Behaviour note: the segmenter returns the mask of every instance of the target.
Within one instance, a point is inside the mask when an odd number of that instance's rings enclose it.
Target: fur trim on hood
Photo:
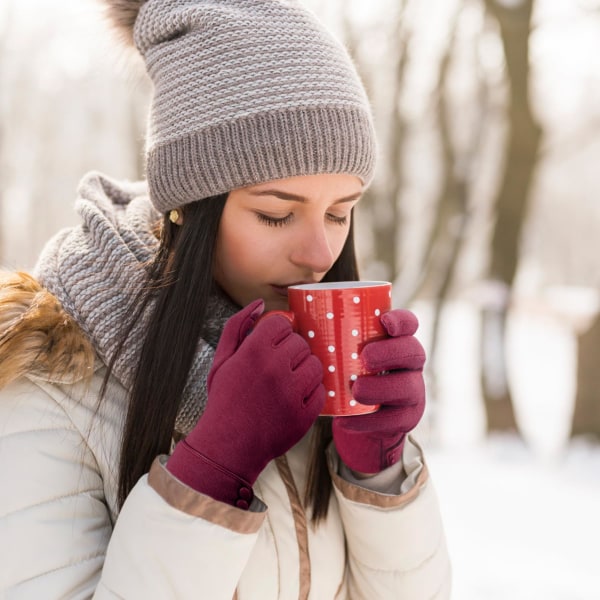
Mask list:
[[[12,272],[0,271],[0,388],[24,375],[55,382],[72,383],[92,375],[95,356],[92,346],[76,322],[66,313],[57,299],[45,289],[31,276],[23,272]]]

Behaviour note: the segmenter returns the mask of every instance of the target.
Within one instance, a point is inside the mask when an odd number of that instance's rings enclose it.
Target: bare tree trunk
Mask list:
[[[0,268],[3,264],[4,260],[4,227],[3,229],[5,202],[4,187],[6,184],[6,170],[4,150],[5,144],[5,135],[4,126],[5,112],[4,110],[5,100],[4,96],[7,84],[3,60],[6,55],[4,48],[10,20],[12,7],[10,1],[7,0],[1,10],[5,14],[0,14],[0,23],[5,24],[0,30]]]
[[[4,145],[3,116],[3,112],[0,108],[0,267],[2,267],[4,262],[4,232],[5,210],[4,187],[6,179],[5,174],[4,155],[3,151]],[[2,69],[0,64],[0,89],[2,89]],[[0,107],[2,102],[0,97]],[[0,57],[1,55],[1,48],[0,50]]]
[[[390,94],[393,103],[389,115],[386,120],[388,147],[387,157],[388,163],[386,171],[387,175],[384,193],[375,191],[373,187],[369,188],[362,199],[359,211],[370,216],[373,241],[373,262],[385,268],[385,277],[393,282],[399,271],[398,243],[401,227],[400,198],[404,183],[402,150],[405,138],[406,125],[400,104],[400,98],[404,85],[406,68],[408,60],[409,35],[403,25],[403,18],[408,0],[402,0],[396,11],[395,23],[393,37],[389,43],[395,54],[395,62],[393,67],[392,82],[393,89]],[[359,58],[353,50],[357,46],[352,28],[345,14],[344,24],[345,36],[359,70],[362,71]]]
[[[571,437],[579,435],[587,435],[600,441],[600,369],[598,349],[600,348],[600,314],[586,332],[579,336],[578,345],[577,392],[571,430]]]
[[[428,360],[429,366],[429,386],[433,398],[437,397],[437,345],[442,309],[449,292],[466,225],[467,183],[465,179],[465,171],[459,167],[450,131],[448,98],[446,85],[453,52],[457,25],[461,12],[459,7],[449,28],[448,43],[444,54],[440,62],[436,93],[437,99],[437,114],[442,154],[442,184],[439,191],[434,222],[427,243],[421,271],[422,277],[412,293],[413,297],[424,294],[433,300],[433,318]]]
[[[406,68],[408,60],[408,51],[409,38],[402,26],[402,11],[398,20],[396,30],[397,34],[396,39],[398,54],[394,72],[393,107],[388,124],[391,133],[390,138],[389,164],[387,188],[389,192],[383,195],[374,203],[371,198],[367,198],[367,204],[374,215],[374,256],[375,260],[386,265],[389,270],[389,280],[393,281],[399,272],[398,241],[401,228],[400,199],[404,184],[403,159],[402,155],[406,132],[406,125],[400,104],[401,93],[404,86]]]
[[[449,28],[448,43],[440,63],[435,95],[437,99],[436,107],[442,157],[442,181],[437,200],[434,220],[425,247],[421,270],[421,277],[412,293],[413,298],[423,294],[434,299],[435,311],[431,349],[434,353],[439,313],[452,278],[452,272],[460,245],[460,237],[464,228],[464,215],[466,208],[466,183],[464,179],[464,169],[460,169],[451,136],[449,118],[449,111],[446,87],[449,69],[451,62],[457,26],[461,11],[459,8]]]
[[[505,357],[505,337],[507,312],[511,290],[517,268],[521,233],[527,212],[527,200],[537,160],[537,153],[541,137],[541,131],[532,114],[529,101],[529,38],[533,0],[523,0],[517,5],[507,8],[498,0],[485,0],[487,9],[496,19],[500,29],[510,87],[508,122],[508,135],[503,176],[494,205],[496,220],[491,243],[491,255],[488,276],[488,281],[501,292],[496,302],[483,307],[482,314],[482,386],[489,430],[517,430],[517,426],[506,372]]]

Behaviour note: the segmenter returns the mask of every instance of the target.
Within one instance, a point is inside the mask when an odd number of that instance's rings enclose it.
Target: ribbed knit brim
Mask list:
[[[201,199],[247,185],[291,176],[324,173],[354,173],[366,182],[371,181],[374,150],[371,126],[364,113],[351,108],[333,110],[325,108],[283,111],[229,121],[179,138],[170,143],[152,148],[148,155],[148,180],[154,203],[159,210],[165,211],[188,202],[192,199]],[[312,152],[305,152],[308,146]]]
[[[375,164],[376,144],[370,108],[363,86],[345,49],[297,2],[283,0],[148,0],[140,11],[134,29],[136,43],[145,60],[154,87],[147,143],[147,176],[152,203],[162,212],[211,196],[256,183],[293,176],[326,173],[347,173],[357,175],[367,186],[372,179]]]

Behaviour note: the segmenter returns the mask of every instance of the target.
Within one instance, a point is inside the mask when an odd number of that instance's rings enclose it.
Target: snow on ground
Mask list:
[[[541,459],[514,438],[496,438],[467,449],[454,450],[438,449],[428,452],[428,459],[434,483],[439,495],[453,567],[453,600],[600,600],[600,448],[581,445],[569,449],[561,459]]]
[[[511,319],[509,337],[509,369],[517,413],[525,440],[510,436],[484,437],[478,387],[477,318],[471,307],[456,304],[445,313],[440,350],[439,406],[433,414],[438,429],[424,427],[422,433],[432,477],[440,500],[453,567],[453,600],[600,600],[600,446],[582,440],[568,441],[568,425],[574,396],[575,340],[573,332],[562,320],[546,315],[518,314]],[[422,341],[426,342],[428,333],[427,310],[415,307],[421,321]]]

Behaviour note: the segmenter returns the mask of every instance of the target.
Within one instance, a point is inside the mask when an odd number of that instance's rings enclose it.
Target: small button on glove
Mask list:
[[[322,382],[322,367],[318,359],[312,355],[306,341],[294,332],[288,320],[279,315],[267,316],[256,323],[264,308],[263,300],[257,300],[229,319],[224,328],[207,381],[208,397],[205,411],[190,434],[177,445],[167,464],[167,469],[189,486],[218,500],[246,509],[253,498],[252,487],[259,474],[271,460],[285,453],[305,435],[321,411],[325,401],[325,392]]]
[[[352,470],[364,474],[375,474],[397,462],[401,456],[406,434],[415,428],[423,415],[425,406],[425,387],[422,373],[425,360],[425,351],[414,335],[419,325],[416,316],[408,310],[393,310],[381,315],[381,323],[390,337],[365,344],[360,356],[365,367],[372,375],[360,376],[353,384],[352,391],[355,399],[364,404],[382,404],[376,413],[357,416],[335,417],[333,421],[333,434],[335,446],[343,462]]]

